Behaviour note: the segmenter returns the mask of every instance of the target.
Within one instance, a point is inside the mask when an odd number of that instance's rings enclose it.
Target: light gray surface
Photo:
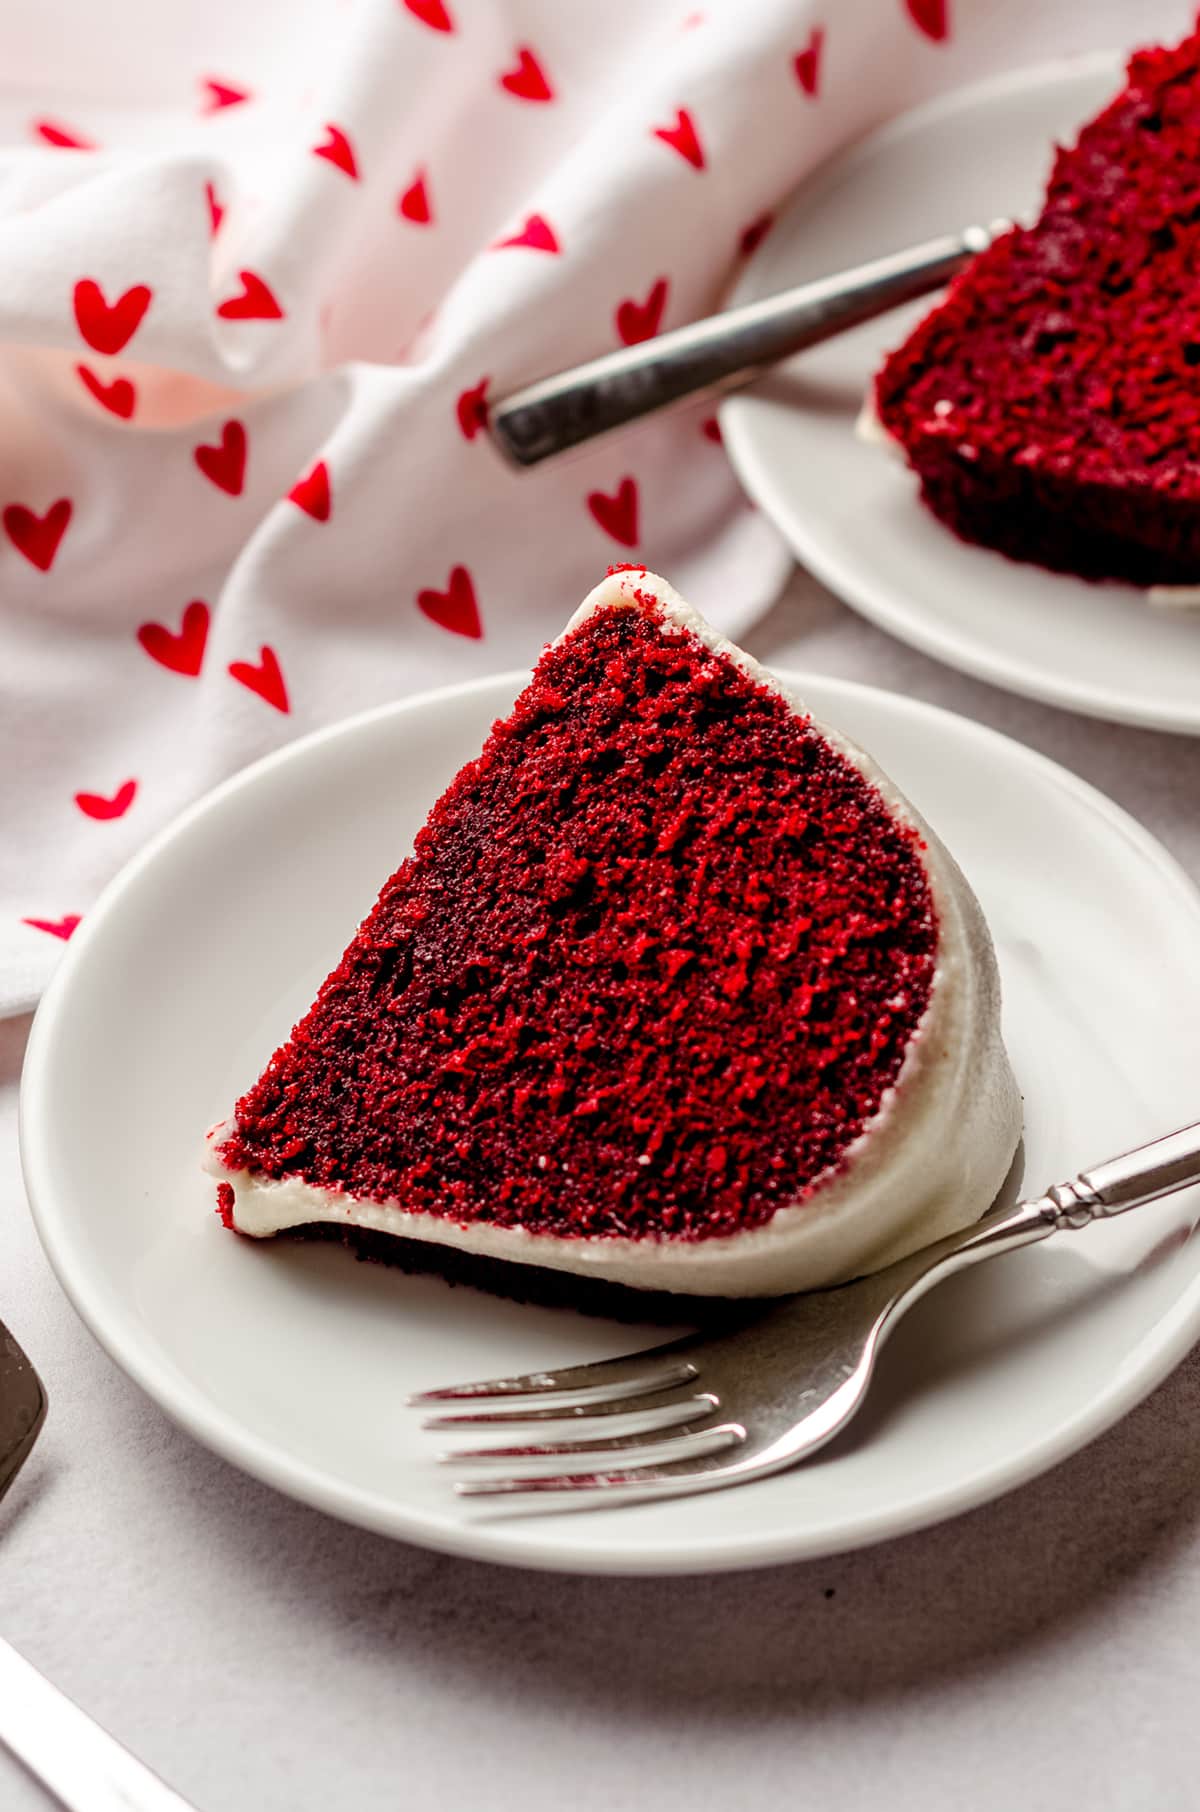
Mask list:
[[[1200,1361],[1194,1354],[1148,1403],[1090,1449],[1023,1491],[939,1529],[833,1561],[710,1579],[624,1581],[527,1574],[431,1555],[343,1527],[244,1478],[181,1435],[95,1348],[48,1273],[25,1209],[16,1158],[14,1100],[26,1022],[0,1023],[0,1310],[45,1376],[52,1410],[35,1456],[0,1511],[0,1631],[206,1812],[424,1812],[425,1808],[691,1809],[752,1803],[932,1812],[1195,1807],[1200,1793],[1196,1628],[1200,1626]],[[1200,878],[1200,742],[1124,730],[1053,712],[964,679],[893,643],[801,576],[747,644],[761,659],[870,681],[968,713],[1061,760],[1135,812]],[[0,1754],[0,1810],[38,1812],[45,1798]]]

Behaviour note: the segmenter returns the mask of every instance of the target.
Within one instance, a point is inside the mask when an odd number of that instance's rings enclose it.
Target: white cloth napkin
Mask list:
[[[8,19],[0,84],[0,782],[0,1014],[30,1005],[102,884],[186,803],[251,759],[338,716],[430,685],[528,663],[611,561],[638,557],[669,575],[723,629],[736,633],[769,603],[788,565],[779,537],[741,498],[707,409],[686,411],[524,476],[506,470],[479,427],[488,399],[518,383],[711,310],[791,186],[832,150],[888,113],[936,90],[1016,61],[1187,25],[1187,7],[1055,6],[1031,0],[440,0],[47,0]]]

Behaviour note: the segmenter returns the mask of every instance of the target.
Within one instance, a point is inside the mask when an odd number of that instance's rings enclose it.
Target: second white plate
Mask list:
[[[885,351],[901,342],[929,301],[885,316],[804,355],[721,408],[721,424],[729,451],[747,489],[815,573],[861,612],[925,652],[999,686],[1084,713],[1164,730],[1200,734],[1200,612],[1153,607],[1133,586],[1089,584],[962,543],[918,502],[916,478],[902,464],[854,436],[856,416]],[[753,299],[977,221],[1036,213],[1054,142],[1066,139],[1121,85],[1120,60],[1106,55],[1009,76],[957,92],[900,119],[821,171],[781,216],[743,276],[734,301]]]
[[[733,1491],[617,1510],[518,1518],[455,1499],[405,1395],[452,1381],[611,1355],[651,1341],[655,1332],[517,1304],[353,1260],[336,1247],[238,1240],[219,1225],[199,1159],[204,1128],[227,1111],[304,1008],[444,786],[513,699],[521,678],[512,674],[412,700],[294,744],[229,782],[173,825],[124,872],[77,932],[34,1024],[22,1097],[22,1152],[38,1230],[64,1288],[107,1351],[173,1417],[229,1460],[299,1498],[372,1528],[460,1554],[572,1571],[689,1572],[823,1554],[931,1523],[1019,1483],[1096,1435],[1161,1379],[1200,1333],[1200,1242],[1181,1242],[1195,1212],[1194,1192],[997,1261],[950,1281],[915,1309],[896,1333],[868,1408],[844,1438],[808,1467]],[[1186,878],[1146,833],[1101,795],[1023,747],[946,712],[842,682],[796,680],[815,711],[871,749],[951,845],[979,893],[996,938],[1006,995],[1006,1036],[1026,1101],[1026,1178],[1035,1188],[1197,1116],[1200,1057],[1200,901]]]

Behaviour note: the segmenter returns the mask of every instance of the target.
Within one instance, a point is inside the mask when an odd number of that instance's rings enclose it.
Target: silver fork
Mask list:
[[[1029,1201],[990,1211],[972,1226],[854,1283],[735,1311],[731,1324],[616,1359],[447,1387],[418,1394],[409,1403],[438,1410],[423,1425],[440,1431],[529,1429],[519,1445],[460,1449],[437,1456],[449,1466],[487,1470],[454,1486],[468,1497],[549,1495],[556,1501],[529,1508],[558,1509],[575,1493],[622,1503],[728,1488],[790,1467],[809,1457],[847,1425],[864,1401],[882,1345],[904,1312],[940,1281],[968,1266],[1158,1199],[1200,1180],[1199,1122],[1099,1165]],[[560,1424],[553,1440],[535,1438],[545,1424]]]
[[[70,1812],[196,1812],[194,1808],[75,1705],[8,1644],[0,1638],[0,1740]],[[32,1449],[46,1414],[47,1397],[36,1371],[4,1324],[0,1321],[0,1498],[13,1482]]]
[[[941,287],[1013,223],[1002,220],[976,225],[871,262],[708,317],[531,384],[495,403],[487,424],[494,443],[510,464],[523,469],[684,399],[724,391],[746,383],[781,360]]]

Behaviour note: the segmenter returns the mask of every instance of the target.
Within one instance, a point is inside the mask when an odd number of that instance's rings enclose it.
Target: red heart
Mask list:
[[[49,144],[56,147],[84,150],[96,148],[95,141],[89,139],[76,131],[56,125],[48,120],[34,121],[33,129],[36,135]]]
[[[810,33],[806,47],[794,57],[794,71],[799,85],[807,95],[815,97],[818,93],[821,54],[824,38],[823,28],[815,27]]]
[[[290,710],[288,695],[279,663],[274,651],[264,644],[260,649],[260,659],[258,664],[241,661],[230,662],[228,670],[233,678],[283,714],[288,714]]]
[[[65,941],[70,938],[81,922],[81,915],[69,914],[58,920],[54,921],[28,917],[23,919],[22,923]]]
[[[214,184],[210,181],[205,183],[205,193],[209,211],[211,234],[215,236],[223,218],[225,210],[218,198]]]
[[[397,205],[398,213],[403,217],[417,224],[429,224],[433,218],[430,200],[424,172],[419,172],[412,183],[400,196]]]
[[[493,249],[502,249],[512,247],[526,247],[557,255],[561,248],[554,232],[542,216],[533,214],[528,216],[521,231],[517,234],[495,242]]]
[[[658,332],[667,300],[669,287],[667,278],[661,276],[653,285],[645,301],[640,304],[629,298],[618,305],[615,314],[616,333],[624,344],[631,345],[650,339]]]
[[[652,129],[653,135],[669,146],[697,170],[705,168],[705,156],[691,114],[685,109],[678,109],[674,125]]]
[[[600,491],[588,493],[587,506],[598,525],[615,540],[627,547],[636,547],[638,543],[638,489],[634,478],[627,476],[620,481],[616,494],[610,496]]]
[[[243,490],[247,452],[247,438],[244,426],[238,420],[229,420],[223,425],[221,442],[215,445],[201,444],[194,449],[194,459],[198,468],[214,485],[233,496],[239,496]]]
[[[137,789],[137,781],[130,779],[123,783],[112,797],[86,792],[75,794],[75,802],[82,812],[90,818],[103,821],[114,820],[123,816],[133,802]]]
[[[724,444],[718,419],[714,416],[706,418],[701,422],[701,430],[706,438],[718,445]]]
[[[518,63],[514,69],[504,72],[499,79],[500,86],[512,95],[530,102],[549,102],[554,98],[553,91],[536,57],[528,48],[520,47],[518,51]]]
[[[434,30],[447,33],[453,32],[454,26],[443,0],[403,0],[403,4],[412,15],[421,22]]]
[[[238,274],[242,286],[241,293],[230,298],[219,305],[216,312],[219,317],[227,319],[282,319],[284,312],[267,284],[251,270],[240,270]]]
[[[354,152],[347,135],[336,125],[329,123],[325,127],[327,137],[326,141],[313,147],[313,154],[327,161],[356,182],[360,177]]]
[[[749,257],[763,241],[772,226],[774,218],[772,213],[766,212],[756,218],[742,231],[739,241],[740,254],[744,257]]]
[[[72,515],[72,504],[67,498],[60,498],[40,517],[21,503],[9,505],[3,511],[3,525],[12,543],[35,567],[44,572],[51,568]]]
[[[457,399],[456,410],[459,429],[468,441],[473,440],[477,432],[486,427],[489,407],[486,393],[489,385],[489,377],[485,376],[474,386],[464,390]]]
[[[288,690],[283,682],[283,674],[274,650],[262,645],[256,665],[253,661],[230,661],[227,668],[239,685],[243,685],[286,715],[292,707],[288,704]]]
[[[134,413],[136,394],[134,385],[128,379],[118,378],[106,384],[84,364],[77,364],[76,371],[84,385],[97,401],[105,408],[122,419],[130,419]]]
[[[942,42],[948,38],[950,30],[948,0],[905,0],[907,11],[913,22],[921,32],[934,42]]]
[[[421,612],[434,623],[454,633],[474,639],[482,638],[483,632],[474,586],[469,572],[464,566],[455,566],[450,572],[447,590],[425,589],[418,592],[416,602]]]
[[[201,78],[201,87],[209,91],[201,109],[207,113],[214,113],[223,109],[246,102],[252,98],[252,92],[211,78]]]
[[[112,355],[121,351],[136,331],[151,302],[152,290],[141,283],[128,289],[112,304],[108,304],[100,287],[94,280],[87,278],[76,283],[74,290],[74,312],[80,332],[88,344],[103,354]]]
[[[321,522],[329,520],[331,513],[331,490],[327,466],[324,461],[318,461],[307,475],[298,480],[288,494],[288,498],[315,520]]]
[[[201,670],[210,622],[209,608],[205,602],[195,599],[186,605],[179,632],[173,632],[160,623],[143,623],[137,630],[137,639],[145,651],[153,660],[174,672],[190,677],[197,677]]]

